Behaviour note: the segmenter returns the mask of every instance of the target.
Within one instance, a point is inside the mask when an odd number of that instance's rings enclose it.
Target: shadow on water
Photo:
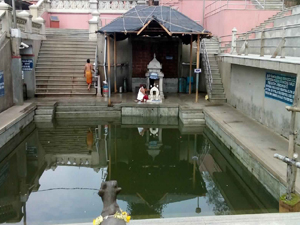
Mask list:
[[[153,120],[148,119],[147,122],[128,118],[121,124],[115,121],[79,120],[58,120],[54,123],[32,124],[23,129],[21,133],[0,149],[1,162],[0,167],[0,223],[25,224],[46,224],[90,222],[99,215],[102,209],[102,203],[97,193],[103,180],[117,180],[122,191],[118,197],[118,202],[121,208],[129,212],[133,219],[171,217],[278,212],[278,203],[240,162],[231,155],[229,150],[218,140],[208,128],[202,127],[195,131],[183,128],[173,119],[155,121],[160,124],[153,124]]]

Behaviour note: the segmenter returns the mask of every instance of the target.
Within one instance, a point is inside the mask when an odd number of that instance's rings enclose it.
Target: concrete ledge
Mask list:
[[[164,225],[271,225],[269,224],[276,225],[298,225],[300,218],[300,213],[274,213],[270,214],[259,214],[239,215],[235,215],[203,216],[195,217],[173,218],[158,219],[136,220],[131,220],[129,225],[155,225],[159,224]],[[89,225],[92,223],[75,223],[78,225]],[[75,224],[67,224],[70,225],[75,225]]]
[[[204,109],[206,123],[216,136],[220,138],[222,141],[241,162],[262,184],[277,200],[285,192],[286,180],[286,164],[274,159],[274,154],[278,153],[282,155],[287,155],[288,147],[288,141],[270,130],[245,116],[233,108],[227,105],[217,107],[208,107]],[[296,183],[296,190],[299,194],[300,186],[299,173]],[[300,152],[300,148],[298,146],[296,152]]]
[[[139,125],[143,127],[149,126],[152,127],[159,127],[159,125],[163,125],[164,128],[167,125],[172,125],[178,127],[178,125],[179,121],[178,116],[158,117],[159,116],[149,117],[143,117],[133,116],[135,117],[129,116],[122,116],[122,125]]]
[[[34,113],[35,108],[36,110],[36,105],[32,103],[25,103],[24,105],[20,106],[14,106],[6,110],[0,114],[0,147],[1,147],[17,134],[32,121],[33,121]]]
[[[178,107],[171,107],[167,108],[163,107],[140,107],[136,106],[134,107],[122,107],[122,116],[131,116],[150,117],[178,117]]]
[[[219,53],[219,57],[220,57],[222,62],[226,62],[228,63],[246,66],[259,68],[264,69],[280,71],[288,73],[292,73],[296,74],[299,72],[300,68],[300,58],[298,57],[287,57],[282,59],[279,55],[277,58],[271,58],[271,55],[266,55],[263,57],[258,56],[260,55],[255,55],[249,54],[248,56],[242,55],[220,54]]]

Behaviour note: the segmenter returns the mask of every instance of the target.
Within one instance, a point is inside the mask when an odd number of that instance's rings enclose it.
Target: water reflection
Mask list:
[[[58,121],[52,126],[35,128],[34,123],[22,131],[20,135],[12,140],[5,146],[0,151],[10,153],[1,159],[0,170],[0,222],[19,224],[45,224],[91,222],[93,218],[99,215],[102,209],[101,199],[97,196],[97,192],[103,180],[117,180],[122,191],[118,197],[118,201],[121,208],[128,211],[134,219],[143,218],[150,218],[249,213],[274,212],[278,211],[276,202],[253,177],[230,154],[228,150],[217,141],[209,130],[205,129],[205,134],[184,134],[175,126],[168,127],[151,125],[125,126],[110,124],[91,123],[85,125],[78,122]]]

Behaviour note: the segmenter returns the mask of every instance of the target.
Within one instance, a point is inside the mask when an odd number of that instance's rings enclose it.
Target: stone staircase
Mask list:
[[[274,10],[281,10],[282,8],[282,4],[283,4],[282,0],[251,0],[254,5],[255,3],[255,5],[257,9]]]
[[[88,57],[93,64],[94,62],[96,46],[96,41],[89,41],[88,30],[50,29],[46,29],[46,34],[47,40],[43,41],[39,54],[37,64],[35,69],[36,83],[36,96],[54,96],[61,95],[66,96],[83,95],[83,96],[96,94],[96,89],[92,87],[90,91],[88,91],[85,77],[83,76],[84,66]]]
[[[37,107],[35,111],[34,121],[37,122],[52,122],[55,116],[55,107],[56,109],[57,102],[46,102],[44,103],[37,103]]]
[[[221,76],[218,64],[216,57],[219,53],[219,43],[217,39],[216,38],[213,38],[209,39],[203,39],[203,45],[206,49],[210,67],[213,80],[211,84],[212,89],[210,92],[210,86],[209,81],[210,80],[206,79],[206,83],[207,91],[209,97],[209,101],[214,102],[226,102],[226,98],[224,90]],[[207,75],[209,74],[205,74],[205,77],[209,76]],[[205,64],[203,61],[203,66],[205,66]],[[204,74],[207,71],[205,70],[204,70]]]
[[[59,102],[56,108],[56,112],[55,117],[58,119],[63,119],[94,118],[107,118],[105,119],[114,118],[121,118],[121,109],[120,105],[116,105],[112,107],[107,107],[107,103],[98,103],[90,102],[92,103],[86,102],[87,103],[80,102],[82,103],[76,102],[72,103],[71,101],[70,103],[64,102]]]
[[[267,28],[264,33],[265,37],[264,42],[264,55],[272,55],[281,42],[283,37],[285,41],[284,48],[285,55],[291,57],[300,57],[300,48],[298,47],[300,31],[300,6],[293,6],[279,13],[272,18],[272,20],[267,20],[263,23],[258,28],[254,28],[255,32],[251,34],[247,40],[248,46],[248,54],[253,54],[257,55],[260,54],[261,38],[262,32],[262,28],[265,27]],[[241,48],[244,43],[245,36],[237,37],[237,52],[239,52]]]
[[[266,28],[273,24],[276,19],[282,18],[286,16],[291,14],[291,8],[287,8],[283,10],[274,15],[263,22],[257,26],[251,29],[250,32],[261,30]],[[237,40],[245,40],[246,36],[246,34],[243,34],[238,36]],[[231,43],[230,46],[231,48]]]

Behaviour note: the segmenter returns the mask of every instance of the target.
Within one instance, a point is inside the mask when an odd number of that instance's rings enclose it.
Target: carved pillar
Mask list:
[[[89,0],[90,5],[90,9],[92,12],[98,9],[98,0]]]
[[[237,54],[236,47],[237,43],[236,42],[236,37],[237,29],[235,28],[233,28],[232,33],[232,37],[231,50],[231,54],[235,55]]]
[[[161,98],[162,99],[164,99],[163,86],[163,77],[160,77],[159,80],[159,90]]]
[[[30,14],[32,15],[32,19],[36,19],[38,16],[38,6],[36,5],[31,5],[30,7],[29,5]]]
[[[97,34],[94,32],[98,31],[99,27],[98,28],[99,20],[99,13],[98,11],[94,11],[93,13],[92,11],[92,17],[93,15],[92,19],[89,20],[89,40],[97,40]]]
[[[12,23],[12,18],[11,13],[12,9],[9,5],[4,2],[0,2],[0,11],[5,11],[5,15],[4,16],[0,22],[1,24],[2,22],[2,31],[5,32],[6,32],[7,37],[10,37],[10,30]]]

